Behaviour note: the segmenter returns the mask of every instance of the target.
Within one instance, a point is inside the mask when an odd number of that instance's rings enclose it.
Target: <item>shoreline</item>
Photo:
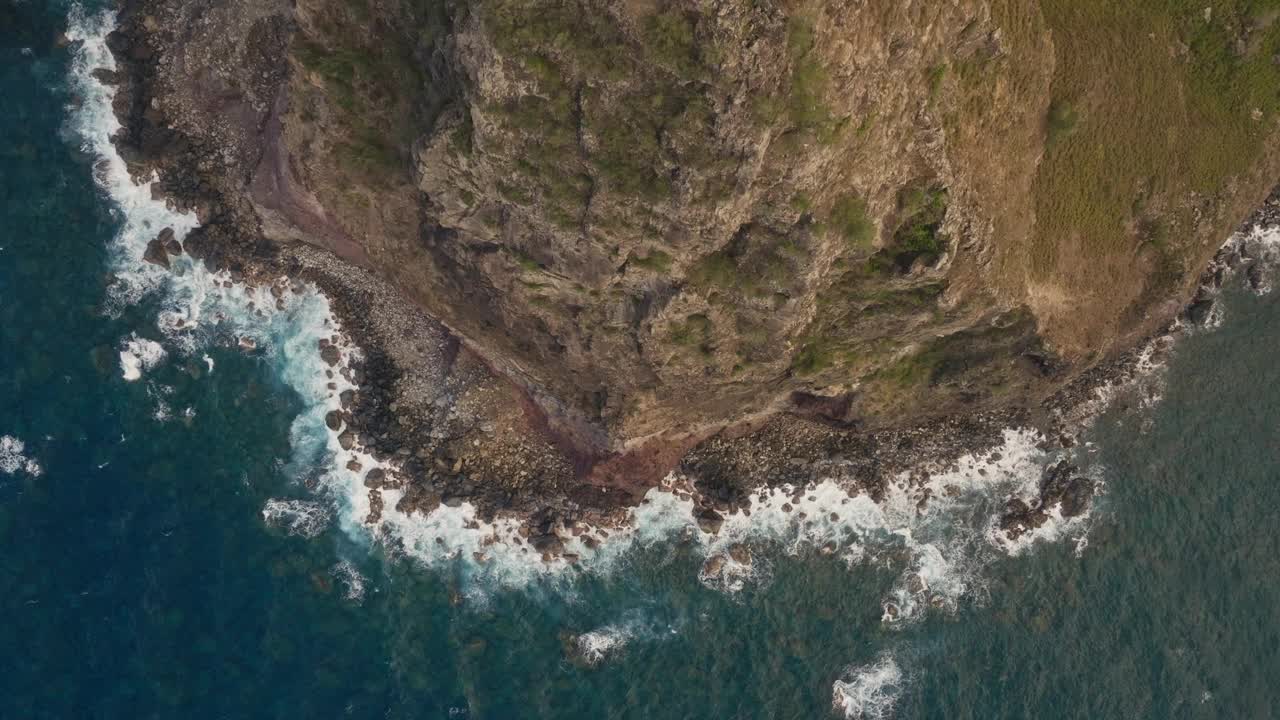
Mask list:
[[[165,198],[179,208],[195,210],[203,221],[185,242],[185,251],[237,281],[266,286],[282,276],[314,283],[324,293],[351,343],[360,349],[363,359],[351,366],[351,381],[358,389],[330,424],[345,449],[361,448],[380,463],[394,463],[402,481],[365,476],[371,497],[385,489],[404,490],[399,509],[409,515],[458,502],[472,503],[481,518],[514,517],[548,535],[581,522],[613,528],[673,471],[690,478],[700,525],[710,528],[759,490],[836,477],[847,490],[881,500],[896,477],[905,472],[921,487],[936,469],[953,465],[959,458],[994,452],[1007,429],[1028,429],[1044,437],[1045,450],[1071,447],[1097,410],[1099,389],[1124,385],[1140,376],[1180,330],[1183,318],[1207,317],[1225,269],[1241,266],[1230,239],[1202,275],[1200,292],[1164,329],[1117,358],[1090,369],[1041,403],[948,417],[878,431],[824,422],[820,407],[808,418],[789,411],[691,433],[666,435],[624,452],[606,456],[552,426],[543,403],[520,384],[503,377],[452,333],[373,274],[312,245],[275,245],[262,238],[246,209],[218,189],[224,179],[199,172],[194,162],[179,170],[168,153],[186,141],[170,138],[146,152],[146,141],[129,151],[129,138],[144,138],[153,124],[144,107],[156,54],[138,20],[128,26],[142,37],[115,30],[111,44],[118,63],[116,112],[126,136],[115,140],[134,176],[156,170]],[[1280,215],[1274,195],[1242,227],[1253,227],[1255,218],[1274,223]]]

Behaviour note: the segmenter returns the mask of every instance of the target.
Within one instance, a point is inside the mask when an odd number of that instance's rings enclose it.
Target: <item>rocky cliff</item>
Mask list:
[[[725,425],[781,411],[844,427],[889,427],[982,409],[1030,407],[1166,322],[1183,306],[1211,253],[1276,181],[1280,33],[1274,14],[1232,1],[1133,8],[1102,1],[733,0],[150,0],[126,2],[121,48],[146,77],[121,98],[141,120],[122,141],[161,172],[171,196],[196,208],[215,229],[196,241],[208,258],[266,241],[314,243],[375,272],[440,320],[492,366],[525,387],[569,443],[601,456],[655,438],[702,438]]]

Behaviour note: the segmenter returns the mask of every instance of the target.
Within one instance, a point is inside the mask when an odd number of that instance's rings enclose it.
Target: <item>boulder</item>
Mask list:
[[[171,268],[168,254],[164,247],[163,240],[158,236],[147,243],[143,256],[143,260],[148,263],[153,264],[167,269]]]
[[[699,512],[696,517],[699,528],[704,532],[710,534],[714,534],[718,533],[723,523],[723,516],[714,509],[708,508]]]
[[[363,481],[365,486],[369,488],[380,488],[384,483],[386,475],[384,469],[375,467],[371,469],[366,473]]]
[[[533,537],[530,542],[535,550],[541,553],[555,555],[563,554],[564,548],[563,540],[553,533],[548,533]]]
[[[340,434],[338,437],[339,444],[343,450],[350,450],[355,446],[356,436],[348,429]]]
[[[341,355],[340,351],[337,347],[330,344],[325,344],[320,350],[320,355],[322,360],[331,366],[335,366],[341,361]]]

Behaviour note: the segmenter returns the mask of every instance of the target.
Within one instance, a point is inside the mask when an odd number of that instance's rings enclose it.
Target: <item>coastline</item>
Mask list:
[[[362,356],[349,368],[356,390],[329,424],[345,450],[353,448],[395,468],[394,477],[366,472],[364,483],[373,498],[386,489],[401,492],[398,510],[410,514],[467,501],[482,519],[515,518],[541,537],[557,536],[579,523],[617,528],[646,495],[673,472],[687,477],[700,527],[714,533],[724,515],[749,507],[748,498],[762,489],[806,484],[832,477],[847,490],[881,501],[905,472],[919,491],[934,474],[963,457],[990,454],[1002,445],[1006,429],[1023,428],[1042,436],[1043,451],[1070,448],[1099,406],[1100,390],[1130,384],[1157,363],[1181,328],[1207,318],[1226,269],[1241,268],[1244,260],[1229,240],[1201,278],[1201,289],[1189,305],[1159,332],[1120,357],[1089,370],[1043,402],[871,431],[823,419],[827,414],[817,407],[810,418],[786,412],[733,425],[659,438],[623,453],[605,456],[589,442],[559,431],[547,417],[548,402],[500,375],[456,337],[373,274],[319,248],[303,244],[274,245],[263,239],[248,208],[219,189],[228,180],[200,169],[202,163],[174,163],[174,150],[192,151],[182,138],[167,138],[124,153],[136,178],[158,170],[164,197],[177,208],[196,210],[202,223],[185,242],[185,251],[238,282],[270,287],[281,276],[313,283],[324,292],[349,341]],[[147,116],[148,78],[156,56],[141,20],[123,24],[136,34],[114,33],[113,50],[123,69],[116,77],[118,97],[134,99],[114,106],[127,138],[145,138],[156,122]],[[1244,226],[1276,221],[1274,196]]]

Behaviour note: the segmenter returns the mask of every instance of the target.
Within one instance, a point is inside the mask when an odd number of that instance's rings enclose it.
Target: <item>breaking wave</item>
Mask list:
[[[648,619],[639,611],[630,611],[620,620],[580,634],[571,636],[566,645],[571,658],[589,667],[598,665],[618,655],[628,646],[639,641],[657,641],[679,633],[679,628],[673,625],[663,625]]]
[[[845,670],[841,678],[833,683],[833,708],[851,720],[883,720],[891,716],[906,681],[902,671],[892,656],[884,655],[871,665],[853,666]]]
[[[331,569],[331,574],[335,581],[341,585],[344,599],[357,605],[363,602],[366,592],[366,579],[353,562],[343,559]]]
[[[135,332],[130,338],[125,340],[119,353],[123,379],[127,381],[135,381],[141,378],[144,372],[156,366],[168,355],[161,344],[155,341],[138,337]]]
[[[319,501],[270,499],[265,503],[262,513],[263,521],[271,526],[279,528],[290,534],[312,539],[324,532],[330,526],[331,512],[327,505]]]
[[[26,450],[25,443],[16,437],[5,435],[0,438],[0,472],[8,475],[12,475],[21,471],[33,477],[37,477],[43,474],[43,468],[39,462],[25,454]]]

